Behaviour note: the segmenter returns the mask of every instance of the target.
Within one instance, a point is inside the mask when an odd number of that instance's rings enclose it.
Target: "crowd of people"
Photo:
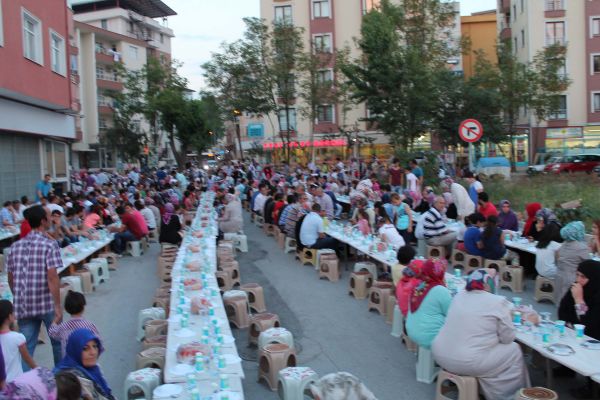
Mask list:
[[[600,340],[600,263],[589,260],[589,253],[600,249],[600,221],[594,224],[591,243],[586,243],[583,223],[577,220],[562,227],[553,212],[539,203],[528,204],[523,221],[508,200],[491,199],[481,182],[470,172],[463,173],[464,183],[446,177],[433,186],[426,186],[423,169],[415,159],[404,165],[398,160],[365,162],[353,159],[345,162],[339,158],[320,165],[292,166],[285,163],[275,166],[256,163],[225,163],[216,170],[206,171],[193,167],[169,170],[165,168],[143,172],[136,169],[120,173],[82,171],[72,176],[71,192],[55,195],[48,175],[36,185],[34,203],[24,196],[20,201],[7,201],[0,212],[0,226],[20,228],[20,239],[12,245],[7,262],[9,284],[14,296],[14,304],[0,302],[1,333],[10,333],[11,323],[17,321],[20,332],[0,337],[5,368],[0,368],[0,377],[5,392],[24,388],[28,380],[44,380],[52,373],[36,365],[33,358],[41,323],[49,329],[54,356],[56,385],[65,392],[88,391],[94,399],[114,397],[96,362],[103,350],[100,332],[93,323],[83,318],[85,296],[70,292],[64,307],[72,318],[63,322],[57,270],[62,264],[60,249],[85,238],[93,238],[103,229],[114,234],[113,252],[123,255],[127,243],[154,234],[161,243],[180,244],[188,219],[186,212],[194,212],[201,191],[215,190],[220,234],[243,231],[243,207],[297,241],[298,247],[341,249],[340,243],[325,234],[327,221],[340,218],[346,213],[351,227],[361,234],[377,236],[398,253],[398,263],[388,272],[395,285],[399,307],[405,316],[407,334],[422,347],[431,349],[438,363],[451,372],[479,377],[483,393],[490,399],[504,399],[529,382],[520,347],[514,343],[515,332],[510,317],[510,303],[495,294],[495,271],[478,270],[468,276],[466,290],[453,297],[444,282],[447,260],[416,260],[414,246],[421,239],[429,245],[446,247],[449,255],[455,246],[467,253],[524,266],[530,273],[555,279],[559,317],[569,324],[584,323],[587,335]],[[507,235],[528,238],[536,243],[537,257],[508,249],[505,242]],[[465,223],[461,229],[450,229],[456,221]]]

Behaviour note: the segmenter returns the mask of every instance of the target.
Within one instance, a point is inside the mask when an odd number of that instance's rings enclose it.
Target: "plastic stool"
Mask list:
[[[388,297],[393,295],[393,283],[389,282],[381,282],[375,281],[369,292],[368,311],[374,309],[382,315],[385,315],[386,311],[386,306],[388,299]]]
[[[293,335],[287,329],[280,327],[275,327],[267,329],[259,334],[258,343],[258,348],[261,349],[270,344],[277,343],[282,343],[288,345],[292,349],[294,349],[294,342]]]
[[[247,328],[249,325],[249,315],[248,311],[249,307],[248,301],[248,297],[246,293],[242,291],[243,295],[239,295],[231,297],[224,298],[223,301],[224,306],[229,322],[239,329]]]
[[[391,294],[388,298],[386,305],[386,323],[388,324],[392,324],[393,322],[394,310],[397,304],[397,300],[395,295]]]
[[[353,270],[354,272],[358,272],[364,270],[368,271],[373,279],[377,279],[378,275],[378,271],[376,266],[374,263],[370,262],[358,262],[354,264]]]
[[[430,258],[445,259],[446,255],[446,251],[445,247],[441,246],[433,246],[427,245],[426,250],[426,258]]]
[[[466,258],[467,254],[463,251],[456,248],[454,248],[452,252],[451,259],[451,264],[452,268],[459,268],[463,270],[464,271],[466,271]]]
[[[324,277],[332,282],[336,282],[340,279],[339,260],[335,254],[327,254],[320,257],[319,279]]]
[[[141,242],[139,241],[128,241],[126,245],[126,252],[130,254],[131,256],[135,257],[139,257],[143,254],[143,250],[141,246]]]
[[[101,258],[105,258],[107,260],[108,264],[110,270],[116,270],[117,268],[117,262],[118,258],[116,253],[110,252],[104,252],[99,254],[100,259]]]
[[[262,228],[264,223],[264,218],[260,215],[256,215],[255,218],[255,223],[258,228]]]
[[[153,300],[152,307],[159,308],[161,308],[165,310],[166,317],[168,318],[170,313],[170,295],[165,295],[167,296],[155,296]]]
[[[319,271],[321,256],[333,254],[336,255],[335,250],[331,249],[319,249],[317,250],[316,261],[315,270]]]
[[[220,291],[223,292],[230,290],[233,286],[233,284],[231,278],[231,274],[229,270],[225,270],[223,271],[216,271],[215,274]]]
[[[508,287],[512,292],[519,293],[523,291],[523,266],[506,266],[500,269],[500,287]]]
[[[247,236],[243,234],[236,234],[235,238],[234,239],[234,244],[237,250],[244,253],[248,252]]]
[[[497,260],[485,259],[484,262],[484,268],[489,268],[494,269],[498,272],[507,267],[507,265],[506,261],[502,260]]]
[[[143,251],[142,249],[142,254],[148,250],[149,248],[149,241],[146,235],[140,239],[141,244]]]
[[[239,286],[241,282],[240,283],[240,278],[239,267],[237,262],[233,263],[231,263],[221,264],[221,269],[224,271],[228,271],[230,275],[231,279],[231,283],[232,287],[235,286]]]
[[[161,369],[145,368],[129,373],[124,384],[124,399],[139,399],[135,392],[142,392],[144,396],[143,398],[147,400],[151,400],[153,391],[161,382]]]
[[[266,312],[267,311],[265,303],[264,298],[263,288],[259,285],[255,283],[246,283],[248,284],[241,285],[240,289],[244,291],[248,294],[249,305],[251,309],[258,313]]]
[[[416,378],[418,382],[430,384],[434,381],[440,368],[436,366],[431,350],[419,346],[418,351],[418,358],[416,366]]]
[[[154,347],[142,351],[138,353],[136,363],[136,369],[151,368],[157,368],[161,370],[164,370],[166,349],[159,347]]]
[[[364,299],[368,297],[369,290],[372,286],[373,278],[371,274],[367,271],[360,271],[356,272],[352,272],[350,276],[349,285],[349,294],[353,296],[357,299]]]
[[[161,308],[153,307],[141,310],[138,315],[138,324],[137,340],[141,341],[145,336],[144,328],[147,321],[161,319],[166,319],[166,312]]]
[[[305,393],[308,389],[308,385],[317,383],[319,376],[315,371],[307,367],[287,367],[278,372],[278,390],[279,398],[283,400],[305,400]]]
[[[158,226],[157,228],[150,230],[149,230],[147,238],[149,243],[158,243],[158,237],[159,239],[158,232]]]
[[[305,247],[299,252],[298,252],[296,257],[300,260],[302,266],[308,263],[314,266],[318,265],[316,261],[317,255],[317,251],[314,249],[309,248]]]
[[[400,339],[403,335],[404,324],[403,315],[400,310],[398,305],[396,304],[393,309],[393,315],[392,328],[391,335]]]
[[[150,338],[145,338],[142,343],[142,348],[145,350],[153,347],[157,347],[166,348],[167,340],[167,336],[165,335],[158,335],[160,336],[148,337]]]
[[[418,239],[417,244],[417,255],[421,257],[425,257],[426,256],[427,248],[426,240],[424,239]]]
[[[275,237],[276,235],[275,225],[271,224],[264,223],[263,225],[263,229],[266,235]]]
[[[82,284],[81,277],[76,275],[71,275],[73,276],[67,276],[60,279],[61,284],[66,283],[70,285],[72,289],[71,290],[81,293],[83,293],[83,289]]]
[[[466,253],[464,254],[466,254],[464,274],[467,275],[474,270],[479,269],[483,267],[483,259],[481,256],[477,256]]]
[[[96,285],[93,281],[92,275],[90,271],[86,270],[79,270],[74,272],[74,276],[75,275],[79,276],[81,281],[83,292],[84,294],[88,294],[93,292],[95,289]]]
[[[259,314],[251,315],[250,319],[249,340],[249,344],[258,344],[258,340],[260,333],[270,328],[280,326],[279,318],[276,314],[270,313],[263,313]]]
[[[285,243],[285,237],[286,237],[285,233],[280,230],[277,230],[276,237],[278,246],[282,249],[284,249]]]
[[[109,279],[109,275],[108,268],[99,263],[89,262],[91,263],[84,264],[84,268],[88,270],[92,275],[93,282],[96,287],[99,286],[100,283],[105,282]]]
[[[295,351],[284,344],[270,344],[259,350],[259,360],[258,381],[264,379],[272,391],[276,391],[278,388],[278,375],[280,371],[287,367],[292,367],[296,366],[296,358]]]
[[[523,388],[518,391],[515,396],[515,400],[558,400],[559,398],[558,394],[554,391],[546,388],[540,387],[534,387],[532,388]]]
[[[535,284],[534,299],[538,302],[545,300],[548,300],[555,304],[554,292],[555,294],[555,287],[554,280],[538,275],[536,278]],[[549,287],[551,289],[550,291],[542,290]]]
[[[144,331],[145,331],[144,335],[148,337],[153,337],[163,335],[167,335],[168,331],[168,320],[164,319],[158,319],[154,320],[149,320],[145,323],[144,327]]]
[[[444,389],[444,385],[445,381],[449,381],[456,385],[458,392],[458,400],[479,400],[478,385],[476,377],[456,375],[442,369],[438,373],[436,389],[436,395],[435,400],[450,400],[451,398],[443,395],[449,391]]]
[[[286,236],[285,239],[284,248],[284,252],[287,253],[293,252],[296,251],[297,245],[296,240],[292,238]]]

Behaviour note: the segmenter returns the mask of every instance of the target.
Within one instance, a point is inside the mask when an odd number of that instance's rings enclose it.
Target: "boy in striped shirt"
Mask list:
[[[64,305],[65,309],[72,317],[67,321],[63,321],[59,325],[55,319],[51,325],[48,332],[50,338],[61,342],[61,347],[62,357],[66,356],[65,355],[66,344],[71,333],[76,330],[82,328],[86,328],[90,330],[96,335],[100,337],[99,333],[95,324],[85,319],[83,315],[86,303],[85,296],[81,293],[70,290],[66,296]]]

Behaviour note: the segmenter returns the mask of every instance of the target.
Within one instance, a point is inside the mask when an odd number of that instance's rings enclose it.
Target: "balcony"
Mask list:
[[[500,4],[500,8],[502,13],[506,14],[510,14],[511,8],[511,0],[499,0]]]
[[[566,11],[564,5],[564,0],[546,0],[545,5],[545,18],[560,18],[565,17]]]
[[[99,78],[97,75],[97,84],[98,88],[116,91],[122,91],[124,87],[123,83],[113,80],[107,78],[109,77],[103,76],[105,77],[100,76]]]
[[[98,113],[104,115],[112,115],[114,112],[113,108],[107,105],[104,105],[98,104]]]
[[[505,26],[507,27],[502,28],[500,34],[500,38],[503,40],[510,40],[512,36],[512,30],[510,26]]]

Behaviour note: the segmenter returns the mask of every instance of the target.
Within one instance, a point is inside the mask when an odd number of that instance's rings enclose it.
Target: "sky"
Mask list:
[[[211,52],[218,52],[220,45],[224,42],[232,42],[242,37],[244,26],[242,19],[246,17],[258,17],[260,13],[260,0],[162,0],[170,7],[179,14],[168,19],[168,25],[174,31],[175,37],[172,41],[172,56],[184,64],[179,73],[189,80],[189,88],[196,91],[204,88],[201,65],[210,60]],[[474,12],[493,9],[496,7],[497,0],[461,0],[461,15],[468,15]]]

